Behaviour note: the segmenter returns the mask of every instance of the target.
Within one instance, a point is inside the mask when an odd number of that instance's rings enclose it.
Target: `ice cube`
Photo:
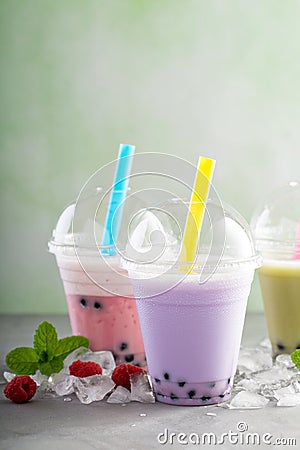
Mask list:
[[[11,381],[15,378],[16,374],[10,372],[4,371],[3,375],[6,381],[9,382]]]
[[[147,374],[135,374],[130,377],[131,389],[131,400],[143,403],[155,403],[155,399],[151,385],[150,378]]]
[[[277,407],[278,406],[290,407],[300,405],[300,393],[288,393],[281,395],[277,403]]]
[[[236,390],[237,389],[241,389],[250,392],[258,392],[260,388],[259,384],[254,380],[250,379],[244,379],[240,381],[235,385]]]
[[[261,387],[260,388],[259,393],[265,397],[266,398],[270,400],[275,400],[275,392],[272,386],[266,385],[267,384],[263,384],[259,386]]]
[[[105,375],[93,375],[93,376],[82,378],[76,378],[74,382],[74,391],[81,403],[88,404],[95,401],[99,401],[103,399],[112,390],[115,385],[111,378]]]
[[[276,366],[281,367],[285,367],[289,369],[294,369],[295,367],[295,366],[289,354],[281,354],[276,357],[276,363],[275,361]]]
[[[103,370],[102,375],[111,375],[113,371],[116,366],[115,361],[113,355],[111,351],[100,351],[94,352],[90,350],[89,350],[83,354],[80,358],[80,360],[85,362],[90,361],[96,362],[97,363],[101,366]]]
[[[271,351],[272,347],[270,340],[267,338],[264,339],[259,343],[259,347],[263,347],[261,348],[269,350]]]
[[[274,366],[272,369],[263,371],[253,374],[253,379],[262,385],[266,385],[272,389],[278,389],[286,386],[290,383],[293,373],[285,367],[280,367]]]
[[[36,382],[37,386],[43,386],[45,390],[46,386],[49,388],[48,376],[41,374],[41,373],[38,369],[37,372],[33,375],[31,375],[31,378]]]
[[[230,409],[256,409],[264,407],[269,401],[269,400],[258,394],[253,392],[241,391],[231,400],[230,405],[229,404]]]
[[[66,375],[63,379],[56,384],[53,385],[53,388],[57,395],[61,396],[68,395],[72,394],[74,391],[74,382],[76,378],[75,376],[71,375]]]
[[[90,351],[87,348],[83,346],[76,349],[67,356],[64,361],[64,368],[63,370],[67,373],[69,373],[69,366],[75,361],[79,359],[82,359],[83,355],[88,351]]]
[[[241,348],[238,361],[238,366],[239,372],[243,373],[256,372],[267,369],[271,368],[273,364],[271,354],[259,348]]]
[[[122,403],[122,404],[130,402],[131,398],[131,394],[129,390],[128,390],[122,386],[117,386],[117,387],[112,393],[107,400],[108,403]]]
[[[113,355],[111,351],[100,351],[94,352],[84,347],[80,347],[67,356],[64,363],[64,368],[61,373],[69,373],[69,366],[75,361],[79,359],[84,362],[91,361],[98,363],[102,367],[103,371],[102,375],[111,375],[115,367],[115,361]]]
[[[287,394],[295,394],[297,392],[292,384],[289,385],[285,387],[274,391],[275,398],[278,400],[283,396]]]

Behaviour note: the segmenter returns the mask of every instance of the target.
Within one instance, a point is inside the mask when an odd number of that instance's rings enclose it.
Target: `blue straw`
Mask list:
[[[124,203],[128,189],[129,181],[135,148],[133,145],[120,144],[117,164],[115,173],[115,177],[105,222],[103,239],[101,245],[109,248],[102,248],[100,253],[107,255],[115,255],[115,246],[119,234],[122,218]]]

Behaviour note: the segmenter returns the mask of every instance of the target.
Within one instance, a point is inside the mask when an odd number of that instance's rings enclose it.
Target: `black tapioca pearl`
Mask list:
[[[285,350],[285,346],[281,343],[277,343],[277,346],[278,350],[282,350],[281,351]]]
[[[178,398],[174,393],[170,393],[170,396],[171,400],[177,400]]]
[[[99,302],[95,302],[94,304],[94,308],[98,310],[102,309],[103,307],[103,305]]]
[[[216,383],[212,383],[208,386],[212,389],[215,387]]]
[[[134,354],[129,354],[125,356],[125,361],[129,363],[131,363],[134,359]]]
[[[187,394],[191,400],[193,397],[195,397],[196,393],[196,391],[194,390],[190,390]]]
[[[166,372],[165,371],[164,376],[165,380],[169,380],[170,379],[170,375]]]
[[[158,384],[162,383],[161,382],[161,380],[157,378],[154,378],[155,382]]]
[[[185,387],[183,386],[187,383],[184,381],[179,381],[178,383],[179,387]]]
[[[159,392],[156,392],[156,395],[159,396],[163,396],[163,394]]]
[[[121,352],[122,351],[123,351],[127,349],[128,345],[126,342],[122,342],[119,347]]]
[[[88,303],[86,299],[82,298],[80,300],[80,305],[84,308],[86,308],[88,305]]]
[[[230,384],[231,378],[228,378],[227,383]]]
[[[203,401],[207,401],[211,399],[211,397],[209,396],[202,396],[201,399]]]
[[[219,396],[220,398],[224,398],[225,394],[220,394]]]

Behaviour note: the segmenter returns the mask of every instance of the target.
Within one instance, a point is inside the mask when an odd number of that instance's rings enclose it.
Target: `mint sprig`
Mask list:
[[[300,370],[300,349],[295,350],[291,355],[291,358],[296,367]]]
[[[53,373],[59,372],[64,367],[64,359],[72,352],[76,349],[82,346],[88,348],[89,346],[89,340],[82,336],[74,336],[63,338],[59,340],[55,327],[47,321],[45,321],[39,325],[35,333],[33,343],[35,348],[27,347],[19,347],[9,352],[6,357],[6,364],[11,371],[19,375],[33,375],[39,369],[42,374],[49,376]]]

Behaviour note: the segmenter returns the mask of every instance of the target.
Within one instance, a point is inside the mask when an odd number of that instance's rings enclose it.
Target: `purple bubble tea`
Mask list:
[[[207,205],[212,226],[203,228],[204,232],[211,231],[211,243],[204,239],[197,257],[193,263],[182,261],[178,262],[178,244],[173,245],[175,238],[174,223],[180,223],[176,211],[177,206],[166,208],[169,219],[172,211],[172,227],[159,226],[160,237],[153,231],[155,224],[161,218],[161,208],[156,222],[148,213],[143,215],[133,230],[130,237],[132,242],[145,242],[147,246],[141,247],[139,254],[136,246],[131,255],[129,250],[124,264],[127,268],[130,276],[137,305],[149,372],[151,376],[157,401],[175,405],[207,405],[229,400],[236,370],[247,304],[255,269],[260,265],[260,259],[255,250],[249,226],[237,212],[228,206],[224,209],[218,204]],[[151,233],[141,237],[141,230],[151,229]],[[147,219],[152,222],[146,226]],[[158,241],[164,245],[155,245]],[[150,255],[147,261],[147,249]]]
[[[205,284],[199,284],[199,277],[195,275],[189,275],[178,285],[172,289],[159,295],[148,298],[144,282],[135,281],[133,285],[136,297],[139,316],[147,358],[148,368],[151,375],[155,394],[158,401],[175,405],[206,405],[221,402],[229,399],[236,369],[248,297],[254,273],[253,269],[221,274],[215,274]]]

